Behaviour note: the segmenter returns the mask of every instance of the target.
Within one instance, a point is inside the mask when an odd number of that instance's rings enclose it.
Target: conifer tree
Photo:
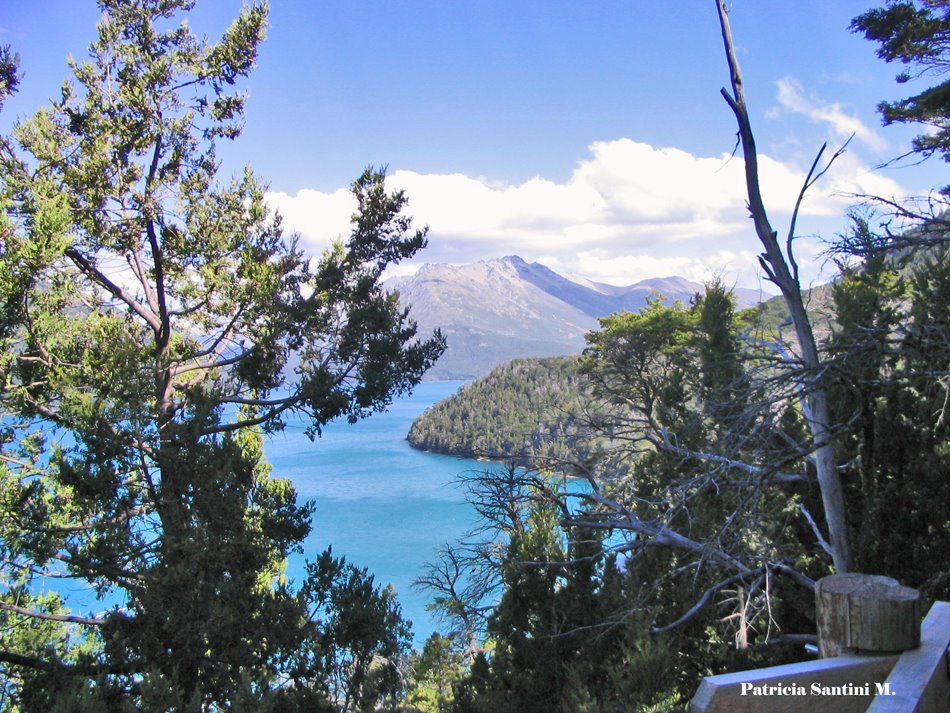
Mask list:
[[[287,590],[280,571],[310,529],[311,506],[299,503],[289,482],[270,476],[256,430],[277,431],[292,413],[306,418],[312,436],[334,417],[363,418],[413,386],[444,347],[441,338],[417,339],[415,325],[379,283],[383,269],[424,247],[425,231],[412,230],[403,194],[386,192],[383,172],[368,168],[352,186],[358,205],[351,235],[311,263],[265,205],[263,184],[249,170],[223,181],[214,145],[239,136],[246,94],[238,88],[254,66],[268,17],[266,4],[247,5],[217,43],[198,36],[178,16],[193,5],[187,0],[100,0],[103,16],[86,61],[70,61],[75,80],[64,83],[60,100],[19,124],[4,148],[0,272],[2,455],[0,463],[0,612],[18,628],[36,621],[56,622],[87,643],[64,654],[55,631],[44,646],[24,645],[22,638],[4,638],[0,658],[11,677],[24,683],[22,705],[59,691],[63,678],[91,696],[159,710],[205,710],[249,696],[303,697],[306,686],[278,690],[287,662],[315,639],[304,594]],[[62,612],[60,604],[32,593],[47,577],[69,577],[110,597],[116,608],[82,615]],[[298,671],[301,680],[320,679],[322,669],[312,662]]]
[[[877,55],[888,62],[898,62],[908,68],[897,75],[897,81],[903,84],[926,75],[945,75],[950,67],[947,60],[947,53],[950,48],[950,3],[946,0],[889,0],[886,6],[870,10],[856,17],[851,24],[852,31],[862,33],[867,39],[878,43]],[[928,129],[913,140],[913,151],[926,156],[938,154],[950,162],[950,80],[943,81],[907,98],[894,102],[883,101],[878,107],[885,125],[896,123],[921,124]]]

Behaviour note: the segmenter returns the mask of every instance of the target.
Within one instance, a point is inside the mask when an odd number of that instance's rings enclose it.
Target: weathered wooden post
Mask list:
[[[921,597],[917,590],[902,585],[890,577],[849,573],[832,575],[823,578],[816,583],[816,611],[819,646],[822,657],[827,658],[854,653],[900,652],[916,648],[920,645]]]

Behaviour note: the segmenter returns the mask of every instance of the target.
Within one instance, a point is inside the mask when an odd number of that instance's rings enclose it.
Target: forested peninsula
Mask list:
[[[530,462],[575,459],[589,453],[593,446],[588,438],[587,417],[591,401],[589,391],[579,371],[580,356],[516,359],[493,370],[489,374],[462,387],[457,394],[428,408],[413,424],[407,437],[409,444],[418,449],[457,456],[512,461],[518,464]]]
[[[604,417],[603,404],[597,405],[590,382],[582,370],[583,356],[577,354],[546,358],[532,357],[515,359],[494,369],[487,374],[461,387],[458,392],[430,407],[414,421],[407,436],[408,443],[415,449],[460,457],[502,461],[522,466],[543,464],[547,467],[564,470],[572,464],[585,463],[610,442],[600,427]],[[780,296],[740,312],[739,320],[747,333],[775,338],[790,315]],[[826,314],[831,284],[806,292],[806,299],[816,320],[830,317]],[[665,295],[655,294],[653,300],[657,304],[667,301]],[[680,302],[679,309],[687,308]]]

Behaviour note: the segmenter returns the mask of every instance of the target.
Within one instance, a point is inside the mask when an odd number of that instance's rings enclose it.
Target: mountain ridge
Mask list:
[[[598,319],[623,310],[640,311],[651,296],[661,295],[665,301],[688,300],[703,289],[702,285],[680,277],[653,278],[622,287],[562,275],[539,263],[528,263],[517,255],[508,256],[461,265],[426,263],[414,275],[389,278],[385,288],[399,292],[401,304],[409,309],[423,334],[439,327],[447,337],[448,349],[426,377],[431,380],[470,379],[487,373],[493,367],[519,357],[544,357],[577,354],[585,347],[585,334],[599,326]],[[752,290],[734,290],[739,308],[751,306],[771,296]]]

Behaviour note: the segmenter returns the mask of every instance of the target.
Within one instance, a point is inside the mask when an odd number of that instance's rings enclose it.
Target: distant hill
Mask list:
[[[821,343],[830,337],[835,322],[833,302],[834,282],[815,286],[802,292],[804,302],[816,339]],[[756,324],[765,333],[771,335],[769,339],[775,339],[780,325],[784,327],[783,336],[786,342],[796,343],[794,328],[791,322],[790,312],[783,297],[779,295],[766,300],[758,305]]]
[[[429,379],[469,379],[485,374],[494,367],[519,357],[545,357],[579,353],[585,346],[584,334],[598,327],[598,319],[621,310],[640,311],[651,295],[660,294],[668,301],[687,300],[704,289],[702,285],[679,277],[652,279],[621,287],[561,275],[538,263],[527,263],[517,255],[465,265],[427,264],[412,276],[392,278],[386,282],[386,288],[399,291],[401,303],[409,306],[423,333],[439,327],[447,337],[449,348],[428,375]],[[739,308],[751,306],[770,296],[755,290],[737,289],[735,293]]]

